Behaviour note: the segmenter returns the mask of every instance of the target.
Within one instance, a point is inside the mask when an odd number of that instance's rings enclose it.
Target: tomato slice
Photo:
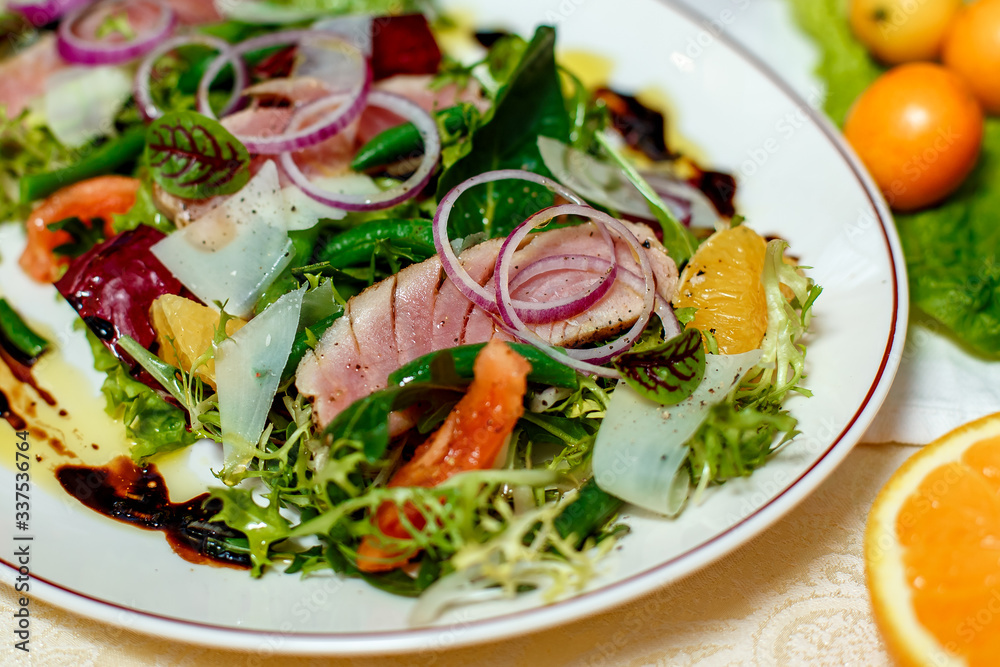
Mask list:
[[[72,240],[70,235],[63,231],[50,231],[45,225],[75,216],[85,222],[95,219],[103,219],[107,236],[112,236],[112,215],[126,213],[134,204],[140,181],[133,178],[111,175],[85,180],[60,189],[35,207],[26,222],[27,244],[19,260],[20,265],[27,274],[39,282],[52,283],[58,279],[69,260],[54,253],[55,248]]]
[[[412,459],[402,466],[388,483],[388,487],[434,487],[457,473],[488,468],[493,466],[523,412],[523,401],[530,364],[507,345],[498,341],[490,341],[477,356],[474,367],[474,378],[465,395],[452,410],[439,430],[418,447]],[[376,536],[365,536],[359,549],[357,563],[362,572],[388,571],[404,565],[415,553],[383,547]],[[397,505],[386,502],[376,511],[375,522],[382,534],[405,540],[409,535],[401,520]],[[415,507],[407,506],[404,510],[408,521],[418,529],[424,526],[426,520]]]

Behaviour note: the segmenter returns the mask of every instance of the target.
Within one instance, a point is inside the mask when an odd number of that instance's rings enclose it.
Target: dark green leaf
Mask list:
[[[416,577],[411,576],[402,570],[398,569],[383,573],[373,574],[359,572],[360,576],[372,586],[393,594],[406,597],[417,597],[440,576],[441,568],[438,562],[425,555],[421,562],[421,567]]]
[[[594,434],[586,428],[583,420],[566,418],[554,414],[540,413],[525,411],[521,419],[536,427],[553,439],[571,446],[584,442]],[[543,439],[536,436],[531,439],[537,441]]]
[[[568,143],[571,123],[565,106],[554,55],[555,30],[544,26],[538,29],[508,81],[498,91],[494,105],[471,138],[471,150],[444,171],[439,181],[438,196],[442,197],[453,187],[470,177],[487,171],[506,168],[523,169],[550,176],[542,161],[537,145],[538,136],[548,136]],[[553,203],[553,195],[546,188],[519,181],[498,181],[474,188],[461,197],[452,212],[449,224],[452,237],[464,237],[484,230],[492,237],[504,236],[529,215]]]
[[[613,362],[628,384],[642,395],[662,405],[674,405],[691,395],[701,382],[705,371],[705,353],[700,332],[695,329],[686,329],[683,333],[655,347],[638,352],[624,354]]]
[[[369,461],[376,461],[383,455],[389,443],[388,418],[392,411],[402,409],[421,402],[426,402],[432,406],[445,402],[453,401],[457,392],[461,392],[467,383],[459,378],[456,384],[447,385],[439,383],[436,378],[433,382],[420,383],[416,382],[400,387],[391,387],[377,391],[356,401],[338,415],[326,428],[324,433],[335,440],[345,439],[363,443],[364,453]]]
[[[76,216],[49,223],[45,226],[51,231],[64,231],[70,235],[71,241],[57,246],[52,250],[56,254],[72,258],[80,256],[105,239],[103,220],[96,219],[85,222]]]
[[[183,198],[200,199],[237,192],[248,181],[250,156],[246,148],[218,122],[193,111],[176,111],[165,114],[151,124],[147,132],[146,157],[154,181],[169,193]]]

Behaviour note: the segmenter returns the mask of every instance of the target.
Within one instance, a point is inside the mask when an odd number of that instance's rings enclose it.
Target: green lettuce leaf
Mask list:
[[[138,462],[151,456],[183,448],[196,442],[198,437],[188,429],[185,412],[179,408],[166,402],[160,395],[144,384],[133,379],[120,363],[115,368],[109,371],[101,389],[105,395],[109,414],[121,418],[125,424],[127,437],[134,441],[129,453],[134,461]]]

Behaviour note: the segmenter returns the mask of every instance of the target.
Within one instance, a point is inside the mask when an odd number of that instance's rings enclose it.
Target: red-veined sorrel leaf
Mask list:
[[[188,199],[202,199],[236,192],[248,182],[250,157],[246,147],[219,123],[193,111],[177,111],[167,113],[152,123],[147,131],[146,158],[154,181],[170,194]]]
[[[636,352],[624,354],[614,361],[614,365],[628,384],[642,395],[662,405],[675,405],[692,394],[704,377],[706,360],[700,332],[695,329],[686,329],[683,333],[655,347]]]

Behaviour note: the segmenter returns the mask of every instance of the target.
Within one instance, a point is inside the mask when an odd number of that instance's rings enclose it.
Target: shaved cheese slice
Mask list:
[[[73,67],[52,74],[46,84],[46,93],[42,102],[47,125],[57,139],[65,146],[71,148],[79,147],[101,136],[107,135],[113,128],[113,120],[132,93],[132,76],[121,67],[105,65],[89,67]]]
[[[294,185],[289,185],[281,190],[285,214],[285,226],[289,231],[309,229],[322,219],[339,220],[346,216],[346,211],[319,202],[305,194],[301,189]],[[355,195],[373,195],[381,192],[370,176],[362,174],[345,174],[337,177],[312,177],[312,182],[319,187],[332,193]]]
[[[242,472],[255,453],[296,334],[305,287],[282,296],[242,328],[217,346],[215,360],[216,376],[224,455],[223,480],[236,473]]]
[[[189,225],[171,234],[151,248],[153,253],[167,269],[204,303],[210,305],[224,303],[227,312],[246,319],[251,315],[257,300],[291,261],[293,250],[283,218],[284,205],[274,163],[268,162],[240,191]]]
[[[758,363],[762,352],[756,350],[736,355],[706,355],[705,378],[692,395],[677,405],[662,406],[640,395],[623,382],[619,382],[613,394],[594,446],[593,471],[598,486],[605,491],[635,505],[669,516],[675,516],[682,508],[688,496],[689,474],[682,468],[688,453],[687,442],[699,428],[712,406],[722,402],[747,371]]]

